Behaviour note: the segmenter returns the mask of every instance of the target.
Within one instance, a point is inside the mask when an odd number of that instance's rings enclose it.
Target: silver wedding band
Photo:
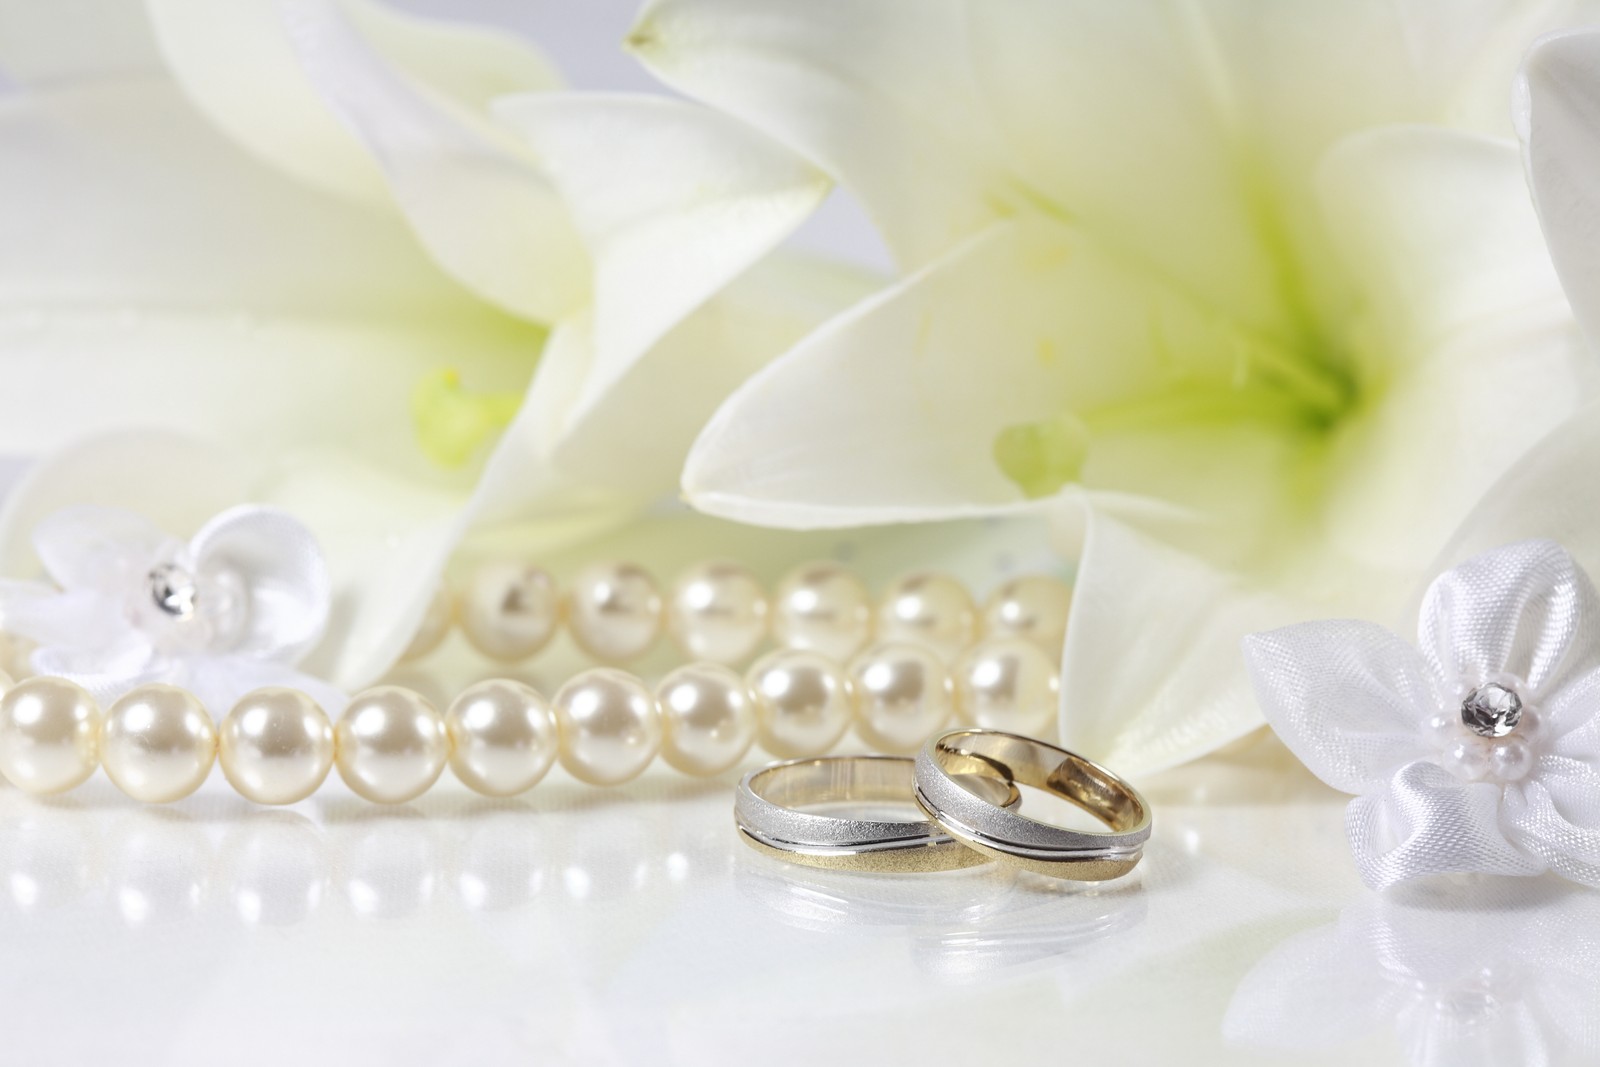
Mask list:
[[[1119,877],[1137,866],[1152,828],[1148,804],[1135,788],[1107,769],[1079,755],[1038,740],[994,730],[958,728],[930,740],[914,760],[891,756],[845,756],[785,761],[748,774],[740,783],[734,808],[740,833],[751,847],[787,861],[820,867],[878,871],[930,871],[960,868],[992,860],[1054,878],[1093,882]],[[1030,819],[1014,810],[1020,801],[1018,783],[1041,789],[1072,803],[1106,825],[1106,831],[1076,830]],[[913,798],[929,821],[913,822],[837,816],[816,811],[817,807],[901,803]]]
[[[913,798],[913,761],[909,757],[860,755],[799,759],[777,763],[745,775],[736,792],[735,817],[740,834],[754,849],[787,861],[815,867],[885,872],[954,870],[986,862],[986,857],[962,845],[936,825],[929,822],[835,816],[801,808],[887,804],[910,805]],[[990,775],[972,785],[997,805],[1014,805],[1021,799],[1015,787]]]

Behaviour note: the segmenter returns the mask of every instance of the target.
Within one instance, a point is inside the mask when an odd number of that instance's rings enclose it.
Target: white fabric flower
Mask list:
[[[157,682],[188,687],[218,719],[245,693],[263,686],[290,686],[306,690],[331,714],[341,710],[345,699],[337,689],[294,668],[323,635],[331,600],[329,573],[315,537],[291,515],[269,507],[246,505],[227,510],[206,523],[187,543],[168,535],[139,513],[87,505],[58,512],[36,526],[33,545],[57,587],[31,582],[0,582],[0,629],[38,643],[30,662],[38,673],[66,677],[86,687],[104,706],[137,685]]]
[[[576,542],[673,496],[689,443],[727,391],[821,320],[869,289],[860,273],[772,252],[829,191],[822,171],[735,119],[687,101],[563,92],[554,69],[532,45],[493,31],[413,17],[368,0],[89,0],[64,6],[0,0],[0,68],[11,87],[0,107],[0,347],[8,388],[0,400],[0,454],[45,459],[0,514],[0,573],[26,578],[39,571],[27,539],[38,519],[73,502],[131,507],[176,530],[245,499],[281,506],[307,523],[325,548],[340,608],[308,664],[346,689],[370,682],[400,655],[428,604],[444,561],[468,531],[502,526],[524,552]]]
[[[1420,613],[1418,649],[1376,624],[1345,620],[1306,623],[1245,638],[1244,654],[1262,710],[1276,733],[1313,772],[1332,787],[1357,795],[1348,808],[1346,829],[1362,879],[1377,889],[1420,875],[1465,871],[1527,876],[1550,870],[1576,881],[1600,887],[1600,600],[1591,581],[1563,548],[1550,541],[1527,541],[1490,551],[1439,576],[1427,591]]]
[[[1329,614],[1395,619],[1462,519],[1499,475],[1596,391],[1596,364],[1583,353],[1530,207],[1505,104],[1518,57],[1540,28],[1595,18],[1600,4],[1485,0],[1479,2],[1089,3],[1054,0],[818,0],[653,0],[630,39],[635,52],[672,85],[742,117],[800,149],[862,198],[907,275],[817,331],[735,392],[705,429],[685,467],[684,488],[697,507],[746,521],[801,527],[941,519],[1052,504],[1078,522],[1057,491],[1087,514],[1073,623],[1063,652],[1062,733],[1066,742],[1130,772],[1155,770],[1204,753],[1260,724],[1234,649],[1244,633]]]

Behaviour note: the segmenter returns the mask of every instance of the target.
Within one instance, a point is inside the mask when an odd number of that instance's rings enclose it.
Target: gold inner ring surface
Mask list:
[[[1003,733],[982,731],[959,731],[941,738],[935,746],[934,757],[947,772],[1010,781],[1040,788],[1063,798],[1102,821],[1114,832],[1132,831],[1148,819],[1148,812],[1140,797],[1110,771],[1080,756],[1031,739]]]

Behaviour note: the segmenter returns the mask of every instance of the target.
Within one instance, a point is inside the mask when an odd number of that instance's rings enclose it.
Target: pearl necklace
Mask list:
[[[1054,656],[1061,649],[1070,603],[1070,586],[1045,575],[1023,575],[999,586],[980,607],[960,580],[935,572],[910,573],[893,583],[874,606],[864,582],[845,567],[829,561],[804,564],[783,577],[770,598],[753,572],[735,562],[706,562],[687,569],[664,597],[657,581],[645,568],[626,562],[599,562],[577,573],[565,595],[549,572],[519,560],[496,560],[478,567],[459,594],[441,586],[404,659],[415,660],[434,650],[456,622],[471,645],[487,657],[504,662],[522,661],[545,649],[564,623],[577,645],[596,660],[623,664],[646,654],[666,632],[688,658],[726,664],[743,663],[770,636],[779,646],[816,651],[846,661],[873,639],[915,641],[952,661],[982,634],[1028,637]]]
[[[0,699],[0,775],[35,795],[62,792],[85,782],[99,765],[130,798],[151,803],[176,801],[200,788],[215,762],[239,794],[261,804],[291,804],[314,794],[335,766],[352,792],[377,803],[404,803],[422,795],[448,766],[467,787],[489,796],[514,796],[536,785],[557,759],[573,777],[597,785],[621,784],[638,776],[657,755],[684,774],[715,775],[736,766],[754,743],[779,759],[821,755],[838,743],[853,723],[860,737],[879,751],[907,754],[950,719],[1022,733],[1037,733],[1055,713],[1058,681],[1054,657],[1037,642],[1065,612],[1064,586],[1043,577],[1016,578],[996,592],[983,611],[985,638],[961,652],[951,669],[935,644],[905,639],[901,625],[950,634],[948,607],[973,604],[964,587],[942,575],[918,575],[895,583],[877,615],[889,638],[848,659],[823,653],[815,644],[873,622],[859,579],[830,563],[803,567],[780,584],[774,622],[787,641],[740,673],[706,658],[670,671],[653,689],[633,674],[609,666],[577,673],[549,699],[519,680],[492,679],[469,686],[441,713],[413,690],[385,684],[355,694],[335,724],[306,692],[275,687],[249,693],[217,724],[192,692],[163,684],[140,685],[102,712],[89,692],[67,679],[41,676],[10,684]],[[695,567],[674,587],[672,613],[655,597],[657,619],[678,616],[671,632],[685,646],[731,652],[736,628],[748,655],[748,619],[769,614],[747,572],[719,563]],[[568,625],[590,651],[649,647],[636,639],[651,598],[601,591],[635,589],[650,576],[630,564],[591,568],[575,583]],[[526,632],[527,599],[501,597],[499,615],[480,609],[497,601],[482,594],[507,583],[526,589],[534,569],[493,566],[476,575],[461,620],[474,644]],[[584,603],[613,605],[582,623]],[[749,610],[724,611],[731,599]]]

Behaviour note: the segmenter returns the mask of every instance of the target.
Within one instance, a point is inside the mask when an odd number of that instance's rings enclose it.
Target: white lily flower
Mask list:
[[[1136,774],[1190,759],[1260,725],[1235,649],[1243,633],[1329,613],[1393,618],[1461,520],[1498,476],[1596,390],[1595,369],[1581,354],[1528,199],[1503,104],[1521,46],[1542,26],[1600,5],[1460,4],[1182,4],[853,0],[797,6],[778,0],[657,0],[641,15],[631,46],[665,80],[790,142],[861,196],[909,275],[830,323],[753,378],[722,407],[690,453],[683,484],[697,507],[746,521],[798,527],[925,520],[1044,507],[1086,524],[1073,619],[1063,654],[1064,741]]]
[[[0,416],[0,454],[49,457],[8,497],[0,525],[0,567],[14,575],[38,570],[28,539],[37,521],[61,507],[87,502],[138,509],[181,536],[219,509],[245,499],[280,506],[304,520],[327,550],[335,611],[308,668],[348,688],[368,682],[403,650],[448,554],[474,524],[530,522],[524,545],[557,545],[619,521],[673,491],[692,436],[736,382],[867,288],[860,276],[769,251],[816,206],[830,185],[819,171],[732,118],[680,101],[561,93],[549,65],[532,47],[496,33],[407,17],[365,0],[152,0],[142,12],[110,0],[50,6],[0,0],[0,65],[19,86],[0,100],[0,347],[9,367]]]
[[[1439,576],[1428,590],[1419,616],[1417,648],[1377,624],[1352,620],[1309,622],[1245,638],[1245,656],[1261,707],[1274,731],[1314,774],[1336,789],[1357,795],[1347,810],[1346,828],[1359,873],[1368,885],[1379,889],[1419,876],[1460,871],[1529,876],[1547,871],[1600,887],[1600,594],[1566,551],[1552,541],[1526,541],[1478,556]]]
[[[86,688],[104,707],[138,685],[160,683],[186,687],[219,719],[246,693],[265,686],[290,686],[309,692],[331,714],[343,708],[343,694],[294,667],[319,641],[330,612],[331,590],[327,568],[314,536],[292,516],[274,509],[248,505],[232,508],[212,518],[185,544],[134,512],[85,505],[50,515],[35,531],[35,547],[55,583],[0,582],[0,618],[7,632],[38,643],[30,658],[36,672],[70,679]]]
[[[1513,121],[1521,138],[1527,175],[1556,269],[1593,353],[1600,344],[1600,246],[1593,238],[1600,230],[1600,88],[1600,29],[1563,30],[1540,39],[1528,52],[1513,89]],[[1594,476],[1600,451],[1600,404],[1594,403],[1558,428],[1501,477],[1441,554],[1436,570],[1497,545],[1534,537],[1550,538],[1565,545],[1589,573],[1600,573],[1600,479]]]

